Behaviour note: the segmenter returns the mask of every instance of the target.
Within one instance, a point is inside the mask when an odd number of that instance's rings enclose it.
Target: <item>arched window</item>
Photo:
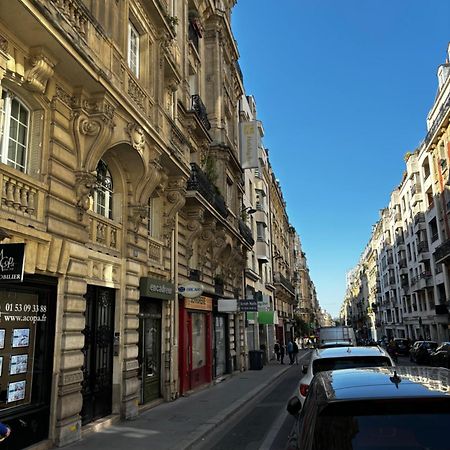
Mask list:
[[[104,161],[100,160],[97,166],[97,183],[96,187],[94,191],[94,211],[99,214],[107,218],[112,219],[113,217],[112,213],[113,191],[113,183],[112,178],[107,165]]]
[[[1,162],[21,171],[25,172],[26,168],[28,144],[29,124],[30,114],[28,109],[9,91],[2,89],[2,103],[0,111],[1,121],[2,127],[0,131],[0,140]]]

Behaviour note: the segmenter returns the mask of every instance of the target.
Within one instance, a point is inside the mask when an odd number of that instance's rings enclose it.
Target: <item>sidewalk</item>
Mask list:
[[[187,397],[182,397],[170,403],[164,403],[139,415],[135,420],[123,421],[97,432],[93,432],[77,442],[66,447],[71,450],[96,450],[100,448],[106,448],[110,450],[122,450],[128,448],[135,450],[146,450],[150,449],[159,450],[180,450],[187,449],[232,415],[245,404],[289,369],[298,370],[300,380],[301,374],[299,365],[280,364],[272,361],[261,370],[253,370],[235,374],[218,384],[194,393]],[[299,355],[300,364],[302,356],[306,354],[308,350],[300,350]]]

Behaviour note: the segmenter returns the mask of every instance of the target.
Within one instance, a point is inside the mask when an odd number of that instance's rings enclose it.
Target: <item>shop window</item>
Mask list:
[[[128,27],[128,65],[132,72],[136,77],[139,77],[139,68],[140,58],[139,51],[140,53],[139,37],[139,33],[137,29],[130,20]]]
[[[94,190],[93,201],[93,210],[98,214],[104,217],[111,219],[113,218],[113,210],[112,206],[113,200],[113,181],[107,165],[104,161],[100,160],[97,166],[97,184]]]
[[[206,330],[205,315],[200,313],[192,313],[192,368],[195,369],[202,367],[206,364]]]
[[[2,107],[0,111],[0,124],[3,124],[0,137],[1,162],[23,172],[26,171],[27,156],[30,113],[23,103],[9,91],[3,89],[2,94]]]

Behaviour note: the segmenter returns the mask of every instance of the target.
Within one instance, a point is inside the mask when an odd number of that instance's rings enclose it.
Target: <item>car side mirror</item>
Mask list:
[[[287,408],[288,413],[294,416],[297,416],[301,410],[302,406],[300,400],[297,396],[294,396],[288,401]]]
[[[307,365],[303,365],[302,368],[302,372],[303,374],[307,374],[308,367]]]

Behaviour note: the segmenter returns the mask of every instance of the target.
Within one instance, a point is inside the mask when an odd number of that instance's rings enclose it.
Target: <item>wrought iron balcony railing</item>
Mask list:
[[[445,261],[450,258],[450,239],[444,242],[444,243],[437,247],[434,253],[435,261],[437,263],[441,263]]]
[[[251,229],[245,224],[243,220],[239,219],[239,230],[242,236],[247,243],[251,246],[252,246],[256,243],[255,242],[252,235]]]
[[[275,272],[274,275],[274,283],[276,284],[280,284],[287,290],[293,293],[295,292],[295,290],[293,286],[288,280],[288,279],[279,272]]]
[[[222,217],[226,218],[228,215],[228,210],[226,206],[225,201],[221,194],[219,193],[217,188],[208,178],[196,163],[191,163],[191,175],[187,183],[187,190],[197,191],[217,210]]]
[[[197,94],[191,96],[191,110],[195,112],[200,122],[202,123],[206,130],[210,130],[211,129],[211,125],[208,119],[207,115],[207,111],[205,106],[201,99],[201,97]]]
[[[420,241],[417,247],[417,250],[419,254],[421,253],[428,252],[429,250],[427,241]]]

